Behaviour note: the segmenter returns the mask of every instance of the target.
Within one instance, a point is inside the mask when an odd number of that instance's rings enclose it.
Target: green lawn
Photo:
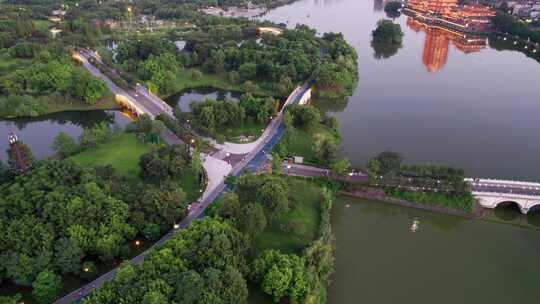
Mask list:
[[[242,125],[243,126],[231,128],[222,128],[216,131],[219,134],[223,135],[226,141],[238,143],[242,143],[240,140],[240,136],[244,136],[250,138],[249,142],[255,141],[258,137],[259,138],[266,127],[266,125],[255,122],[247,122]]]
[[[139,160],[141,155],[150,151],[152,145],[143,143],[137,139],[133,133],[122,133],[108,142],[99,146],[95,149],[86,150],[69,158],[79,164],[85,166],[93,166],[112,165],[117,172],[127,177],[132,182],[136,182],[140,181],[140,173]],[[185,193],[189,201],[194,201],[200,196],[198,178],[194,172],[190,169],[186,169],[183,174],[180,180],[180,186]]]
[[[286,133],[282,140],[280,141],[279,145],[284,145],[288,154],[294,156],[300,156],[304,157],[304,163],[318,165],[317,153],[316,149],[317,143],[326,138],[330,139],[337,145],[340,141],[339,136],[336,131],[324,125],[320,124],[317,128],[311,132],[307,132],[303,130],[295,128],[291,131]],[[278,148],[278,152],[282,149]]]
[[[33,22],[35,26],[38,31],[45,34],[49,34],[49,28],[54,24],[51,21],[42,19],[35,19],[37,20],[33,20]]]
[[[306,180],[295,178],[287,178],[292,198],[291,203],[292,208],[287,214],[278,219],[273,220],[263,232],[255,237],[254,242],[254,255],[255,257],[261,252],[268,249],[277,249],[285,253],[292,253],[301,254],[302,250],[308,246],[311,241],[315,240],[319,228],[320,218],[320,205],[321,195],[319,186]],[[292,220],[296,220],[302,223],[302,230],[297,233],[289,232],[284,232],[280,227]]]
[[[110,141],[97,147],[97,148],[84,151],[69,158],[79,164],[85,166],[111,165],[121,174],[125,176],[132,181],[137,181],[140,177],[139,159],[142,154],[149,152],[151,145],[140,142],[133,133],[124,133],[119,135]]]
[[[184,171],[184,172],[180,182],[182,190],[185,192],[188,201],[195,201],[200,197],[201,193],[200,191],[199,193],[199,187],[198,178],[194,172],[190,169],[188,169]]]

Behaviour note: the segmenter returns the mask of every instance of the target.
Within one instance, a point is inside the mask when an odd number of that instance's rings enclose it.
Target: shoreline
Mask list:
[[[343,190],[339,190],[339,194],[365,199],[373,200],[378,202],[391,204],[394,205],[411,208],[424,210],[442,214],[457,216],[469,219],[483,219],[484,215],[484,209],[477,204],[476,202],[473,213],[468,213],[461,210],[448,208],[408,201],[396,198],[390,197],[379,191],[363,188],[360,190],[349,191]]]
[[[86,105],[75,106],[69,105],[65,105],[65,107],[55,107],[49,111],[34,116],[28,115],[6,116],[0,116],[0,121],[14,121],[20,119],[37,119],[51,115],[67,112],[80,112],[95,111],[120,110],[123,108],[113,101],[109,102],[107,101],[100,104],[85,106]]]

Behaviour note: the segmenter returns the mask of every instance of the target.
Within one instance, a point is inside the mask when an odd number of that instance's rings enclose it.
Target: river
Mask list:
[[[396,54],[386,59],[376,59],[371,44],[371,32],[375,27],[377,21],[384,17],[384,2],[377,0],[301,0],[292,4],[273,10],[261,18],[293,26],[297,23],[305,23],[321,33],[331,31],[343,33],[346,40],[356,48],[358,54],[359,76],[359,85],[347,104],[323,105],[334,111],[340,123],[343,141],[341,148],[354,166],[365,166],[368,159],[385,150],[400,152],[408,162],[430,162],[462,167],[470,176],[540,181],[540,141],[536,140],[540,126],[540,87],[536,76],[540,75],[540,64],[518,52],[494,50],[487,42],[464,46],[448,32],[432,31],[427,36],[424,29],[410,21],[403,15],[396,19],[404,33],[403,45]]]

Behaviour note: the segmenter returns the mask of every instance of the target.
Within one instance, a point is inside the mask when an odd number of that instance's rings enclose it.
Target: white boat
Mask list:
[[[419,223],[420,223],[418,220],[414,220],[412,226],[411,224],[410,230],[411,232],[415,232],[417,231],[419,227]]]

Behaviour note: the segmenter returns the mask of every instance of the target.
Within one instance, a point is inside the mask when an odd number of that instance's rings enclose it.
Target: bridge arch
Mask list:
[[[521,213],[526,214],[528,210],[526,203],[519,200],[511,199],[501,199],[501,200],[497,202],[494,204],[494,208],[499,208],[508,207],[512,208],[513,207],[520,211]]]
[[[537,203],[532,205],[528,208],[528,212],[540,212],[540,203]]]

